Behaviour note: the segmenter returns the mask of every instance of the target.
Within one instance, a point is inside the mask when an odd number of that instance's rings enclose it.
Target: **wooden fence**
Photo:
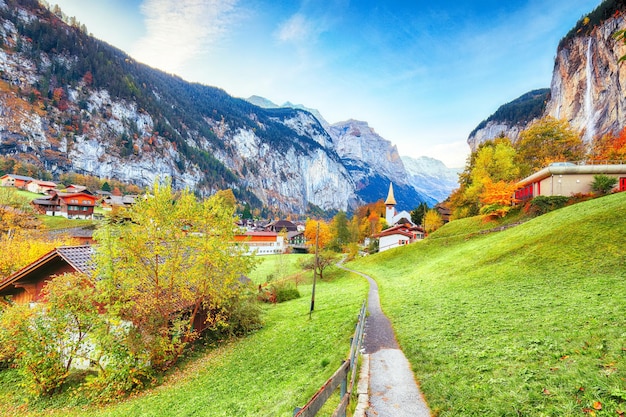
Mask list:
[[[332,415],[334,417],[346,417],[346,412],[355,383],[357,370],[357,362],[358,356],[363,340],[366,316],[366,303],[364,300],[359,314],[355,332],[351,342],[349,358],[343,362],[334,374],[330,377],[310,400],[306,405],[301,408],[297,407],[294,411],[294,417],[311,417],[315,416],[339,386],[341,399],[339,404]]]

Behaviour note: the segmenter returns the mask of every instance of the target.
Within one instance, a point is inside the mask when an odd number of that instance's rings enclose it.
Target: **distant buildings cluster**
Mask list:
[[[119,196],[113,195],[109,192],[101,190],[93,194],[85,186],[72,184],[66,187],[49,181],[44,181],[25,176],[6,174],[0,177],[0,186],[18,188],[42,195],[42,197],[34,199],[31,203],[38,213],[53,216],[61,216],[70,219],[90,219],[94,217],[94,210],[97,205],[101,206],[103,210],[111,210],[116,207],[129,207],[134,204],[136,196],[132,195]]]

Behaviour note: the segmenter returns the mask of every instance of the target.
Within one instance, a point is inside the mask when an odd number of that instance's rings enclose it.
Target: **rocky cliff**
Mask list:
[[[560,43],[557,51],[550,90],[544,109],[537,117],[550,116],[568,121],[575,130],[579,131],[586,142],[591,142],[594,138],[610,132],[617,134],[626,124],[626,65],[617,61],[626,54],[626,47],[623,42],[614,40],[613,35],[617,30],[626,28],[626,4],[622,1],[605,1],[591,13],[583,18]],[[468,143],[473,150],[482,142],[503,134],[515,140],[521,130],[525,129],[536,117],[529,117],[519,123],[508,123],[499,121],[483,122],[469,136]]]
[[[585,141],[589,142],[595,137],[610,132],[618,133],[626,123],[626,67],[618,62],[619,58],[626,54],[626,45],[613,39],[613,34],[619,29],[626,27],[626,21],[620,13],[604,21],[588,33],[568,39],[561,45],[557,53],[551,87],[551,98],[548,102],[545,114],[561,119],[567,119],[573,127],[581,132]]]
[[[458,180],[461,169],[448,168],[444,163],[436,159],[427,157],[414,158],[402,156],[402,160],[408,174],[410,184],[417,190],[433,198],[439,202],[444,201],[450,195],[452,191],[459,187]]]
[[[394,184],[395,196],[399,206],[409,210],[424,202],[431,205],[446,198],[455,186],[451,187],[447,173],[439,169],[428,171],[434,164],[413,164],[415,170],[423,169],[427,171],[414,172],[411,176],[405,167],[396,146],[390,141],[382,137],[365,121],[352,120],[330,124],[323,117],[318,110],[287,102],[280,106],[262,97],[253,96],[246,99],[252,103],[269,109],[284,108],[284,107],[305,110],[315,117],[325,129],[333,143],[328,144],[341,159],[355,184],[355,194],[363,201],[374,201],[386,198],[390,181]],[[437,162],[446,168],[441,161],[431,160]]]

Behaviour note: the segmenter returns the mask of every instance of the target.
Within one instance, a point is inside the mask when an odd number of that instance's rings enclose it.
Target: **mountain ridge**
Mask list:
[[[210,195],[219,189],[231,188],[239,200],[257,206],[271,207],[289,213],[303,213],[312,205],[328,211],[339,210],[350,211],[361,203],[385,197],[381,190],[374,193],[362,192],[369,187],[353,179],[354,164],[346,164],[337,153],[335,144],[325,127],[327,123],[319,113],[315,116],[303,106],[286,103],[287,107],[262,108],[243,99],[232,97],[220,88],[190,82],[139,63],[126,53],[86,34],[84,27],[67,25],[57,16],[33,0],[5,0],[0,7],[0,106],[11,110],[0,114],[0,153],[44,167],[56,176],[68,171],[131,182],[143,187],[151,186],[158,177],[171,176],[174,188],[191,188],[201,195]],[[432,199],[409,186],[406,190],[407,208]],[[374,173],[373,183],[394,181],[386,174]]]

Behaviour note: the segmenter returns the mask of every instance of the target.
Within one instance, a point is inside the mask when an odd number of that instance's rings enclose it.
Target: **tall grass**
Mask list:
[[[502,232],[483,235],[474,233],[471,221],[449,224],[423,242],[363,259],[350,266],[373,275],[379,283],[383,309],[390,316],[402,348],[410,361],[432,410],[439,416],[530,416],[619,415],[626,407],[626,192],[558,210]]]

